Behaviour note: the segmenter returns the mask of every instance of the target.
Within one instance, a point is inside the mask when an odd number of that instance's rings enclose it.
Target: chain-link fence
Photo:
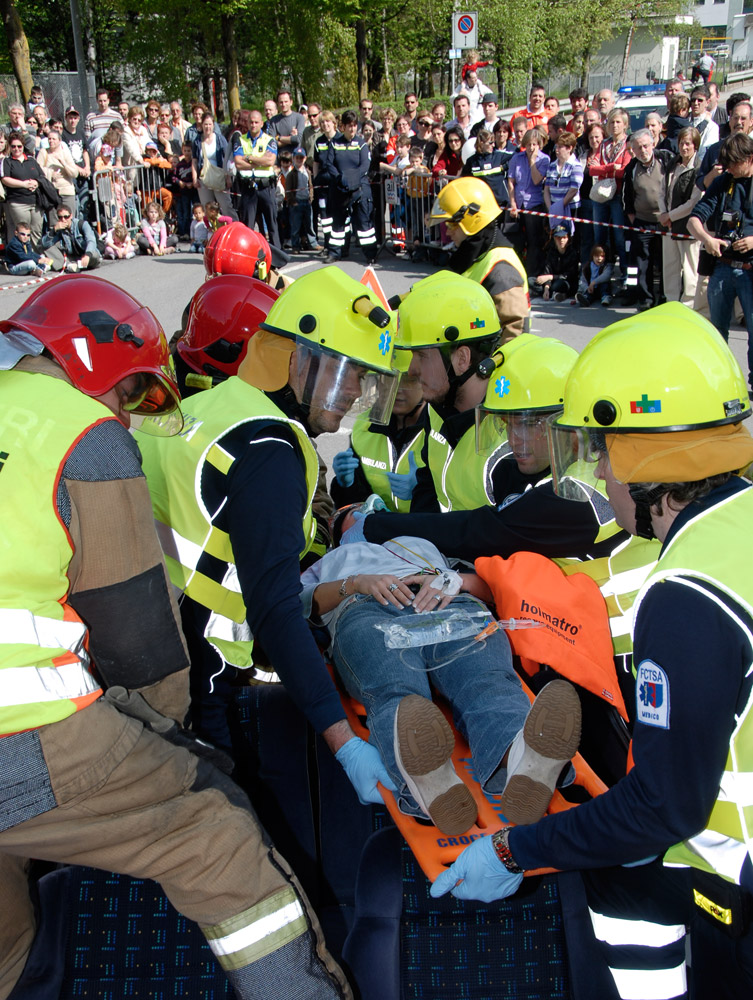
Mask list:
[[[82,112],[82,118],[86,107],[92,109],[95,105],[95,82],[93,73],[87,74],[88,95],[82,95],[78,73],[70,72],[39,72],[34,74],[34,83],[42,87],[46,106],[51,117],[62,119],[66,108],[72,105]],[[0,75],[0,122],[6,122],[8,118],[8,105],[14,103],[23,103],[20,91],[14,75]]]

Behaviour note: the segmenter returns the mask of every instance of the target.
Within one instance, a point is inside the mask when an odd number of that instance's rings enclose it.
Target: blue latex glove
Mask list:
[[[363,527],[366,517],[370,515],[374,511],[354,511],[352,515],[355,523],[341,535],[340,546],[354,543],[366,541]]]
[[[339,485],[345,488],[352,486],[354,481],[354,474],[360,463],[360,460],[355,455],[351,447],[333,456],[332,467],[337,481]]]
[[[377,787],[378,781],[387,789],[393,792],[397,790],[384,765],[377,749],[365,741],[357,737],[352,737],[334,755],[343,768],[356,791],[360,802],[365,805],[370,803],[382,805],[383,799]]]
[[[417,466],[414,452],[412,450],[409,454],[409,473],[400,473],[388,472],[387,475],[391,490],[395,497],[401,500],[410,500],[417,482]]]
[[[457,899],[476,899],[487,903],[508,897],[516,892],[522,881],[523,875],[509,872],[498,858],[489,835],[473,841],[459,856],[452,866],[439,875],[431,887],[430,893],[435,899],[450,891]]]

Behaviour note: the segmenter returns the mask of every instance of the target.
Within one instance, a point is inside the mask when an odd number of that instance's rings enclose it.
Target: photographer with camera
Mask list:
[[[750,386],[753,363],[753,139],[741,132],[729,137],[722,146],[719,160],[725,171],[712,182],[703,198],[694,208],[688,220],[688,232],[703,244],[699,265],[699,273],[709,273],[708,298],[711,322],[727,341],[736,295],[740,302],[748,331],[748,378]]]

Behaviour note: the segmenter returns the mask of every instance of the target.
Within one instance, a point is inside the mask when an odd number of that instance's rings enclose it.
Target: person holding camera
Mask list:
[[[688,220],[688,232],[703,244],[699,266],[699,273],[709,273],[708,298],[711,321],[726,341],[733,313],[735,296],[739,299],[748,332],[748,380],[752,388],[753,351],[753,139],[743,133],[735,133],[725,141],[720,151],[719,162],[725,170],[710,185],[705,195],[693,210]]]

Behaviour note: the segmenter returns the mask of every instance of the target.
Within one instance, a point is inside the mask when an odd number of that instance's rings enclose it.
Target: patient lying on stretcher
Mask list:
[[[435,546],[424,539],[405,536],[379,544],[359,542],[332,550],[302,574],[304,610],[313,623],[326,625],[330,633],[332,659],[346,691],[365,706],[371,743],[377,748],[398,790],[396,796],[401,812],[428,816],[443,833],[457,836],[473,826],[478,812],[470,790],[456,773],[451,758],[455,738],[441,711],[431,702],[432,688],[444,696],[452,707],[454,723],[471,747],[475,777],[488,793],[502,793],[503,812],[512,823],[532,823],[544,814],[562,769],[577,750],[580,736],[580,704],[575,690],[565,681],[551,681],[531,706],[515,672],[507,636],[499,629],[478,642],[473,637],[491,617],[482,599],[491,597],[485,583],[473,573],[455,573]],[[425,643],[420,642],[428,613],[438,618],[449,604],[471,631],[460,638],[436,642],[436,628]],[[386,646],[385,636],[398,631],[390,640],[398,646]]]

